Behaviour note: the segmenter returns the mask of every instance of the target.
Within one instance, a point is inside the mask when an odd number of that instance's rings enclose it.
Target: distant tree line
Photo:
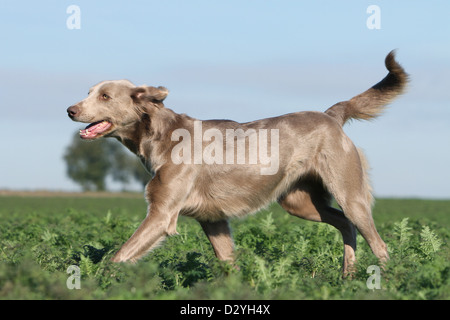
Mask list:
[[[144,187],[151,177],[144,168],[139,159],[114,139],[100,139],[92,141],[83,141],[77,132],[74,136],[72,142],[67,148],[64,155],[64,159],[66,163],[68,177],[82,187],[83,191],[103,191],[107,190],[107,177],[109,177],[114,181],[122,184],[122,189],[125,190],[127,186],[133,180],[139,183]]]

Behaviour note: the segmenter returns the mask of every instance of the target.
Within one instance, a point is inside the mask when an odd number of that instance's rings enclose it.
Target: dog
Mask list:
[[[339,102],[323,112],[305,111],[244,123],[227,120],[198,120],[165,107],[163,103],[169,92],[165,87],[137,86],[127,80],[102,81],[91,88],[88,97],[67,109],[68,115],[72,120],[90,124],[80,132],[80,137],[86,141],[104,137],[114,137],[139,157],[152,177],[145,189],[145,197],[148,204],[147,216],[131,237],[112,258],[113,262],[135,262],[164,240],[168,236],[177,234],[176,228],[178,215],[190,216],[199,222],[210,242],[218,259],[234,262],[234,246],[228,219],[256,212],[276,201],[290,214],[304,219],[331,224],[341,232],[344,245],[343,276],[353,273],[355,263],[356,229],[361,233],[375,255],[383,264],[389,257],[386,244],[377,232],[371,213],[373,202],[365,157],[346,135],[342,128],[349,119],[368,120],[378,117],[393,99],[404,92],[409,77],[395,58],[393,50],[386,56],[385,65],[389,72],[385,78],[371,88],[347,101]],[[333,196],[341,209],[330,206]]]

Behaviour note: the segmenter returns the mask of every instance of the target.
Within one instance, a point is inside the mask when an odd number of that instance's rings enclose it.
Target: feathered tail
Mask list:
[[[349,119],[368,120],[378,117],[384,110],[387,104],[388,104],[396,97],[404,92],[408,79],[408,75],[395,59],[395,52],[391,51],[386,57],[385,64],[389,72],[385,78],[371,88],[347,101],[340,102],[334,105],[324,112],[333,117],[343,126]]]

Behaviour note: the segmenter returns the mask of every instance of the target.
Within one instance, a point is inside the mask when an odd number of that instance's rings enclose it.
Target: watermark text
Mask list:
[[[256,129],[248,128],[247,130],[239,129],[226,129],[210,128],[203,131],[203,125],[202,121],[194,121],[193,134],[187,129],[181,128],[174,130],[171,136],[171,141],[180,141],[172,148],[171,158],[174,164],[206,164],[210,165],[217,164],[260,165],[260,175],[273,175],[277,173],[279,168],[279,129]],[[203,142],[207,142],[206,146]]]
[[[69,15],[66,20],[66,25],[69,30],[80,29],[81,29],[81,11],[79,6],[75,5],[71,5],[67,7],[66,12]]]

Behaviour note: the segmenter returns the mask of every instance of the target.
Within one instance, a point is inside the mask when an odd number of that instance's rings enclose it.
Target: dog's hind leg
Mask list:
[[[377,232],[373,219],[371,209],[373,199],[371,193],[370,186],[365,168],[365,160],[362,154],[354,147],[341,152],[334,152],[333,162],[330,158],[322,154],[319,158],[320,164],[319,166],[320,174],[325,184],[330,191],[348,219],[353,223],[369,245],[372,251],[381,263],[385,262],[389,257],[386,245]]]
[[[378,233],[375,226],[372,215],[370,205],[363,201],[358,200],[356,196],[354,200],[348,199],[340,200],[339,204],[343,210],[346,217],[353,223],[369,245],[372,251],[382,264],[390,258],[387,250],[387,246]]]
[[[356,243],[356,230],[352,223],[344,216],[343,212],[330,206],[331,198],[328,192],[324,188],[321,183],[314,178],[311,180],[307,179],[300,182],[286,195],[277,200],[285,210],[292,215],[311,221],[328,223],[338,229],[341,233],[344,244],[343,267],[343,276],[351,275],[354,270]]]

